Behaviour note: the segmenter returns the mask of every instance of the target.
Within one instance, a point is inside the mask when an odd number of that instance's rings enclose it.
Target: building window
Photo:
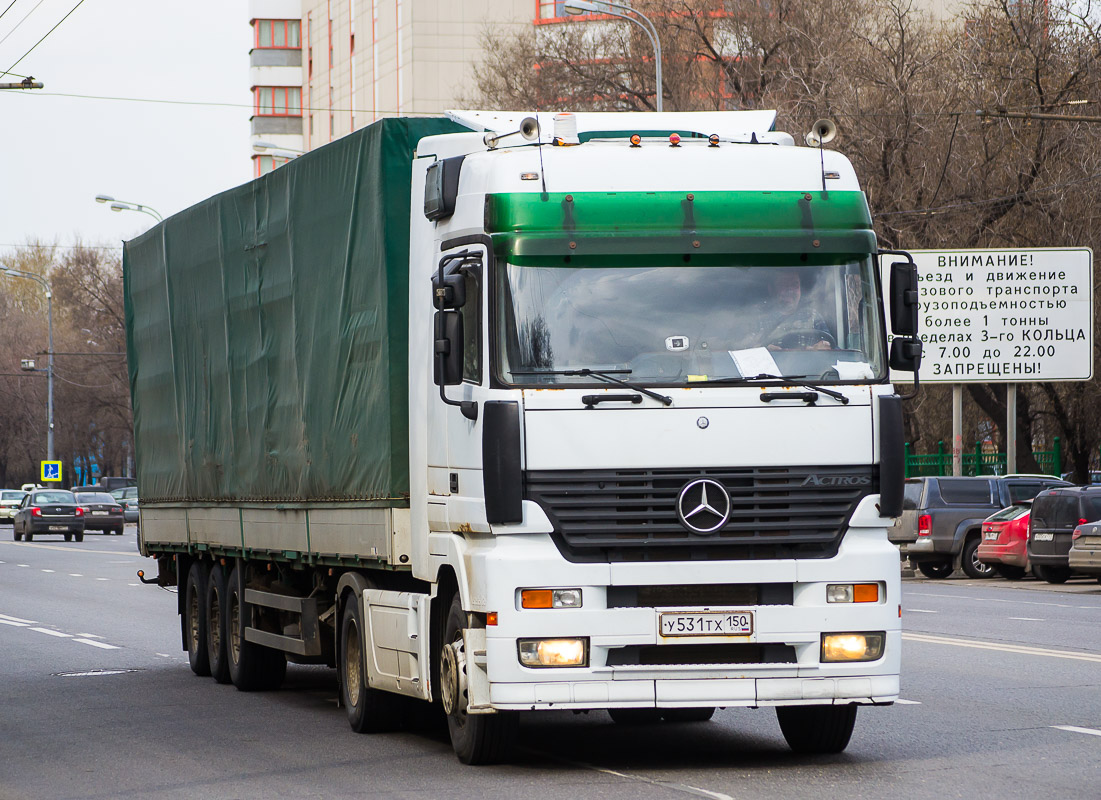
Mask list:
[[[255,177],[259,177],[272,171],[276,168],[287,163],[292,159],[269,155],[257,155],[253,157],[254,163],[254,173]]]
[[[579,15],[575,15],[567,13],[564,6],[566,0],[539,0],[537,7],[537,18],[536,22],[553,21],[560,21],[578,16],[590,16],[593,12],[583,12]]]
[[[296,19],[288,20],[254,20],[255,48],[300,48],[300,20]]]
[[[254,87],[254,116],[301,116],[301,87]]]

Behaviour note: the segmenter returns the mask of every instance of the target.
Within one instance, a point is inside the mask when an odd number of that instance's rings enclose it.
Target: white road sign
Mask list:
[[[1092,250],[1085,248],[1042,248],[1032,249],[911,251],[917,266],[919,285],[919,335],[924,347],[919,379],[924,383],[973,383],[1089,380],[1093,374]],[[890,264],[902,258],[886,255],[881,260],[885,295],[888,289]],[[892,382],[910,382],[911,373],[892,372]]]

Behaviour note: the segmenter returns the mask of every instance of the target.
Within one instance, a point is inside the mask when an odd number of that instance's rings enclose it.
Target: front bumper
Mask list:
[[[800,705],[841,703],[888,704],[898,697],[901,641],[898,552],[881,530],[849,530],[836,557],[828,559],[697,562],[571,564],[564,561],[547,537],[498,536],[494,546],[467,555],[476,597],[483,592],[484,603],[472,600],[471,610],[497,612],[498,624],[485,629],[485,649],[473,648],[473,665],[483,672],[489,701],[485,710],[589,709],[593,708]],[[725,585],[742,583],[791,585],[791,601],[773,605],[713,606],[712,610],[741,610],[754,612],[754,633],[748,637],[700,637],[691,641],[664,641],[658,630],[659,614],[670,611],[700,611],[705,607],[609,607],[609,586],[652,586]],[[677,658],[688,663],[610,663],[609,654],[631,648],[658,650],[672,644],[691,646],[735,643],[782,647],[792,657],[779,663],[691,663],[692,657]],[[589,666],[529,668],[518,663],[518,638],[587,638],[589,645]],[[821,663],[821,634],[859,631],[886,633],[883,656],[871,662]],[[570,609],[520,609],[519,589],[532,587],[582,588],[583,607]],[[867,604],[826,604],[827,583],[879,582],[881,601]]]

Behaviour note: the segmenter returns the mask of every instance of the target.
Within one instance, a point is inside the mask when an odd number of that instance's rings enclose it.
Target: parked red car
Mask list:
[[[981,537],[976,554],[979,561],[991,565],[999,576],[1012,580],[1018,580],[1024,577],[1028,569],[1027,543],[1031,501],[1012,505],[997,512],[986,519],[981,525]]]

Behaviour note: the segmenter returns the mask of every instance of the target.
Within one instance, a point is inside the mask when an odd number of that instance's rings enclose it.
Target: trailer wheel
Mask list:
[[[494,714],[467,714],[468,697],[467,693],[466,660],[462,631],[466,624],[466,615],[457,592],[453,597],[444,625],[439,664],[440,690],[453,749],[461,762],[473,765],[500,763],[508,758],[518,733],[518,714],[514,712],[498,712]]]
[[[206,574],[201,562],[197,561],[191,565],[186,581],[184,611],[184,624],[190,668],[197,676],[207,676],[211,675],[208,654],[206,620],[203,611],[203,600],[205,596]]]
[[[784,737],[793,751],[805,754],[830,754],[842,752],[848,745],[854,728],[857,710],[857,704],[842,705],[800,706],[777,706],[776,711],[779,724]]]
[[[229,670],[227,652],[226,597],[226,573],[220,565],[214,564],[211,570],[207,584],[204,609],[206,616],[206,621],[208,648],[208,658],[211,676],[220,684],[227,684],[231,682]]]
[[[340,651],[341,686],[342,697],[350,726],[355,733],[375,733],[393,730],[400,727],[402,715],[401,702],[403,698],[398,695],[369,687],[365,667],[365,635],[358,601],[353,596],[345,605],[341,626]]]
[[[228,673],[233,684],[239,691],[259,691],[277,689],[281,685],[286,673],[286,658],[282,652],[270,649],[244,639],[243,630],[252,620],[252,608],[243,599],[239,577],[239,567],[235,566],[228,578],[226,592],[226,641]]]

